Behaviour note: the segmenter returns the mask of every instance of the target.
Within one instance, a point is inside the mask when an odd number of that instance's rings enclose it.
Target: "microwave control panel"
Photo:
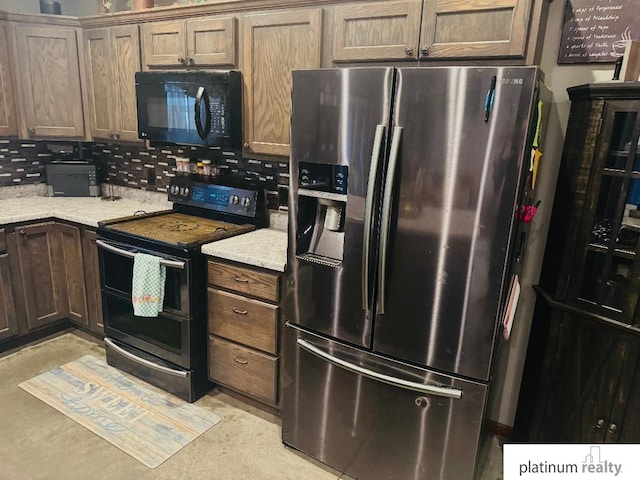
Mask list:
[[[211,128],[210,132],[220,137],[228,136],[227,129],[226,114],[226,110],[225,105],[222,101],[218,103],[212,103],[210,107],[211,117]]]
[[[219,212],[253,218],[257,215],[258,192],[254,190],[215,184],[204,183],[195,181],[188,177],[175,177],[170,181],[168,200],[178,203],[213,210]]]

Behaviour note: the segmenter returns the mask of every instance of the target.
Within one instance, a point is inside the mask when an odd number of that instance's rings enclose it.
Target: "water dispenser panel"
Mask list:
[[[307,162],[300,162],[299,167],[299,188],[314,190],[346,195],[347,194],[348,174],[348,167],[343,165],[323,164]]]

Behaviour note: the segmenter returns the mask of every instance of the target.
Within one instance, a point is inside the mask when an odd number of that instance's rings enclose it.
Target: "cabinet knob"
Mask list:
[[[425,45],[424,44],[421,48],[421,52],[422,56],[428,56],[430,51],[429,46]]]
[[[114,132],[113,136],[115,139],[119,139],[120,137],[120,136],[119,132]]]
[[[108,132],[107,135],[109,138],[113,138],[113,136],[114,136],[112,132]]]
[[[178,62],[181,64],[185,64],[186,60],[184,57],[180,56],[178,58]]]
[[[186,57],[186,64],[189,65],[193,65],[195,62],[193,58],[191,57]]]
[[[604,427],[605,423],[604,419],[599,419],[595,422],[594,427],[597,429],[601,429]]]
[[[409,56],[413,56],[413,53],[414,51],[412,46],[406,46],[405,51],[406,55]]]
[[[234,361],[241,364],[248,364],[248,359],[244,357],[240,356],[236,356],[238,357],[234,357]]]
[[[29,134],[35,134],[35,128],[33,127],[29,127],[27,130]]]
[[[19,230],[20,235],[26,235],[26,230],[22,229]]]
[[[608,432],[612,434],[616,432],[618,427],[617,426],[615,423],[613,423],[609,425]]]
[[[248,142],[244,142],[246,143],[243,143],[243,148],[247,150],[251,150],[250,144]]]
[[[242,310],[238,309],[235,307],[233,307],[232,310],[235,313],[241,315],[247,315],[248,313],[248,311],[246,310]]]

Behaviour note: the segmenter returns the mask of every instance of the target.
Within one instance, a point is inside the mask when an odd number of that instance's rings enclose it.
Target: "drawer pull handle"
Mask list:
[[[248,359],[247,359],[243,357],[234,357],[234,361],[241,364],[248,364]]]
[[[241,315],[245,315],[249,312],[246,310],[240,310],[234,307],[232,309],[234,313]]]
[[[247,283],[250,281],[247,279],[243,279],[239,277],[235,276],[237,277],[234,277],[235,281],[241,283]]]

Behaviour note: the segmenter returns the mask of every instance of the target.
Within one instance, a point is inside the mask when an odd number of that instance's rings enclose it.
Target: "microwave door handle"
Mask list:
[[[194,104],[194,108],[195,122],[198,135],[202,140],[206,140],[208,133],[211,128],[211,120],[210,103],[208,95],[205,88],[201,86],[197,91]],[[203,99],[205,104],[206,114],[206,118],[205,127],[203,128],[201,121],[201,106]]]

